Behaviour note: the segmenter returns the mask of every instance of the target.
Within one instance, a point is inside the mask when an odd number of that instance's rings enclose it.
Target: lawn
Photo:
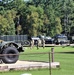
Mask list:
[[[73,72],[74,68],[74,54],[70,54],[64,53],[65,54],[60,53],[62,54],[56,53],[54,55],[54,61],[60,62],[60,68],[54,69],[53,68],[51,72],[52,74],[53,75],[74,75],[74,70]],[[4,72],[0,72],[0,75],[20,75],[24,73],[31,73],[33,75],[46,75],[44,74],[49,75],[49,70],[47,69],[37,69],[39,70],[34,70],[28,71],[30,70],[26,71],[16,71]],[[48,61],[48,54],[34,54],[32,55],[20,55],[20,58],[18,59],[23,60],[29,60],[27,59],[31,60],[44,61]],[[45,48],[44,50],[41,46],[37,51],[37,48],[35,47],[32,49],[28,48],[30,47],[25,47],[25,52],[22,54],[33,53],[46,52],[50,52],[52,47],[45,47]],[[54,47],[54,52],[63,52],[66,51],[64,52],[70,51],[68,52],[73,51],[74,51],[74,47]]]

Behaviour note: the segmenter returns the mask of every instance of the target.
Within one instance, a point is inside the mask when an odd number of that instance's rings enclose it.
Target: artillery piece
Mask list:
[[[18,45],[17,43],[9,41],[10,42],[6,42],[2,40],[0,40],[0,60],[5,63],[14,63],[18,60],[19,56],[19,53],[24,51],[22,47],[22,45]]]

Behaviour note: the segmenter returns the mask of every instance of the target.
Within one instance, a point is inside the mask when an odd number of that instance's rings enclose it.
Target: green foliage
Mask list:
[[[8,32],[9,24],[8,25],[8,20],[2,16],[0,14],[0,35],[5,34],[9,33]]]
[[[9,11],[11,10],[8,10],[5,15],[5,17],[8,21],[9,26],[8,31],[8,33],[6,34],[10,35],[14,35],[15,33],[15,25],[13,20],[16,14],[17,13],[13,10]]]
[[[5,32],[1,33],[3,34],[15,34],[15,30],[16,31],[18,35],[18,31],[16,30],[20,27],[17,25],[20,25],[21,31],[20,29],[19,34],[27,34],[33,36],[35,36],[40,35],[44,33],[46,35],[50,36],[54,36],[55,34],[59,34],[63,31],[69,32],[69,33],[71,32],[72,34],[73,30],[72,33],[70,29],[73,25],[74,27],[74,0],[31,0],[27,1],[21,0],[4,0],[0,1],[0,13],[2,17],[3,18],[7,20],[8,21],[4,21],[6,25],[8,24],[9,26],[7,30],[8,30],[7,33]],[[17,16],[19,16],[19,18],[17,21]],[[0,20],[1,25],[3,25],[1,21]]]
[[[15,25],[13,20],[16,14],[15,15],[15,11],[11,10],[11,12],[9,9],[8,12],[7,10],[3,16],[1,14],[0,17],[0,29],[1,27],[0,32],[1,32],[0,35],[6,35],[4,34],[11,35],[15,34]]]

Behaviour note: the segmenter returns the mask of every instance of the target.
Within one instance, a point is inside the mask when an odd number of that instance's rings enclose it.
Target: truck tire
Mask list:
[[[18,60],[19,54],[18,50],[16,48],[12,47],[9,47],[5,49],[4,50],[2,54],[8,54],[6,55],[5,55],[2,57],[2,61],[5,63],[14,63]],[[8,55],[9,54],[17,54],[15,55]]]
[[[24,45],[26,46],[30,46],[30,42],[26,40],[25,42],[24,40]]]

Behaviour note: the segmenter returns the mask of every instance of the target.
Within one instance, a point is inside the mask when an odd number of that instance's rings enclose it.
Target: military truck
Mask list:
[[[54,43],[57,44],[62,44],[60,45],[64,44],[69,45],[69,41],[67,36],[63,34],[56,34],[58,35],[54,36]]]
[[[0,40],[0,61],[1,61],[5,63],[14,63],[18,60],[19,56],[19,53],[24,51],[21,45],[19,45],[14,42],[8,41],[10,42],[6,42],[2,40]]]
[[[0,39],[6,41],[6,42],[10,41],[14,41],[14,42],[22,44],[24,46],[30,46],[30,42],[28,38],[28,35],[0,35]]]

